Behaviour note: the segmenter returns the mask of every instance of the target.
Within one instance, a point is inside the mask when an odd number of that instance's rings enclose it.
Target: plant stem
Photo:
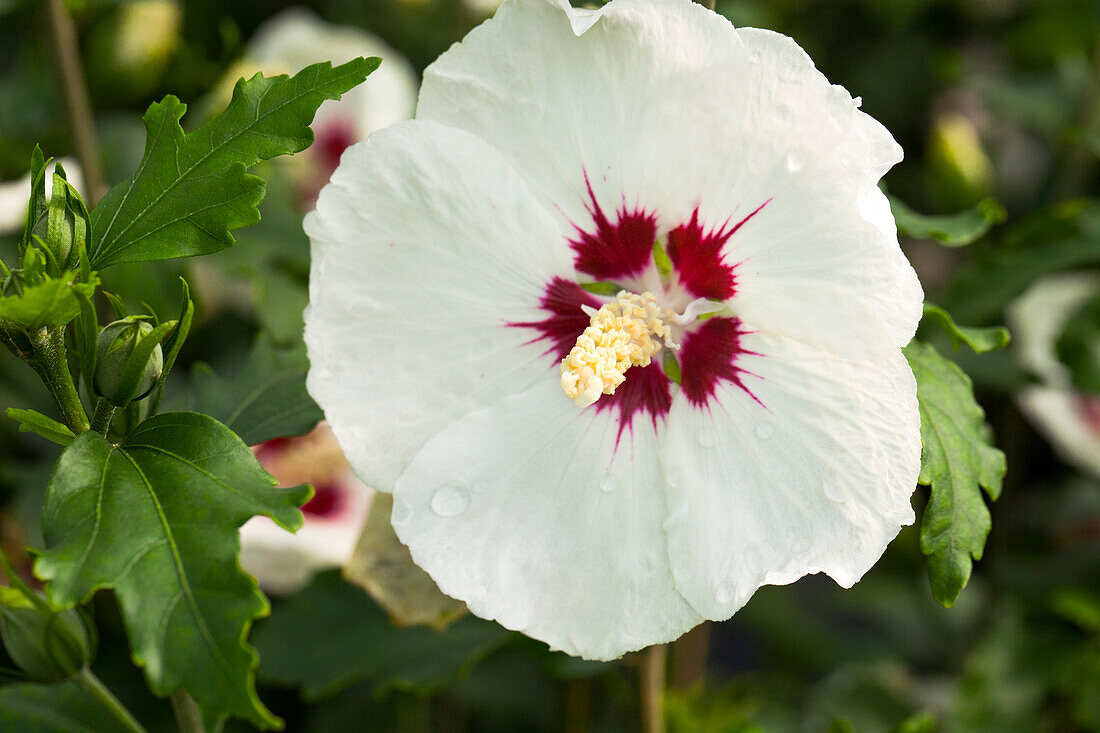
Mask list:
[[[64,328],[43,329],[29,340],[33,347],[33,352],[27,362],[39,375],[59,406],[64,420],[71,430],[78,435],[89,430],[90,426],[87,415],[75,386],[68,363],[64,340]]]
[[[642,652],[640,672],[640,685],[642,728],[643,733],[665,733],[665,724],[662,705],[666,674],[667,645],[661,644],[651,646]]]
[[[716,0],[695,0],[697,3],[702,5],[711,11],[715,11]]]
[[[179,729],[181,733],[205,733],[201,712],[196,702],[184,690],[180,689],[173,693],[170,698]]]
[[[50,35],[73,140],[76,155],[79,161],[86,184],[89,207],[93,205],[107,192],[88,93],[82,68],[75,26],[62,0],[46,0],[46,11],[49,19]]]
[[[108,431],[116,408],[107,399],[100,397],[97,401],[91,423],[91,430],[95,431],[106,437]]]
[[[85,667],[81,672],[74,676],[73,680],[102,704],[124,728],[135,733],[149,733],[144,728],[89,668]]]
[[[688,632],[673,644],[672,661],[670,677],[670,685],[673,689],[686,690],[690,688],[703,678],[706,669],[710,638],[710,622],[704,622]]]

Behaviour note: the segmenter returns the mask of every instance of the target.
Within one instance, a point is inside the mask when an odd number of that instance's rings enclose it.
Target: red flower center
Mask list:
[[[586,229],[576,225],[576,234],[569,242],[575,253],[575,269],[598,282],[611,281],[629,290],[654,266],[654,245],[659,239],[656,213],[625,203],[610,217],[599,204],[586,177],[592,225]],[[741,219],[708,229],[700,220],[698,207],[686,221],[666,232],[667,252],[672,267],[667,286],[695,297],[726,302],[736,295],[738,263],[727,262],[728,243],[737,231],[768,204],[767,200]],[[742,347],[742,338],[747,332],[737,317],[715,316],[685,325],[678,357],[681,377],[680,387],[691,404],[704,409],[722,381],[734,384],[752,396],[743,379],[749,373],[737,364],[740,356],[751,353]],[[597,309],[605,302],[574,282],[557,277],[547,284],[538,304],[548,315],[542,320],[507,324],[516,327],[533,329],[537,334],[531,341],[547,341],[547,355],[559,364],[591,321],[581,306]],[[613,395],[605,395],[593,405],[597,410],[617,410],[620,423],[619,434],[631,427],[636,414],[647,414],[656,428],[659,419],[664,419],[671,405],[673,384],[658,359],[646,366],[631,368]]]

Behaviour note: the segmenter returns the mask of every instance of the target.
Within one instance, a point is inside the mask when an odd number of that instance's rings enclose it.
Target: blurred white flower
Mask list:
[[[266,517],[256,516],[241,528],[241,564],[246,571],[255,576],[263,589],[275,593],[290,593],[304,586],[319,569],[344,565],[350,558],[366,519],[374,492],[354,476],[330,429],[323,423],[305,436],[275,439],[252,448],[261,465],[285,487],[309,482],[315,487],[316,495],[303,507],[304,525],[293,535]]]
[[[846,587],[858,580],[913,515],[910,500],[919,470],[921,443],[914,377],[902,353],[921,316],[922,289],[898,244],[896,228],[878,181],[902,156],[896,141],[843,88],[831,85],[792,39],[769,31],[739,28],[690,0],[613,0],[597,10],[573,9],[566,0],[512,0],[427,69],[416,120],[392,126],[349,150],[305,223],[313,248],[306,340],[311,361],[308,385],[361,478],[395,496],[391,523],[443,592],[467,603],[471,611],[576,655],[604,659],[675,638],[704,619],[728,619],[761,585],[789,583],[808,573],[826,572]]]
[[[1100,293],[1100,273],[1075,272],[1050,276],[1037,282],[1008,309],[1008,316],[1016,355],[1023,366],[1041,380],[1040,384],[1028,386],[1019,395],[1019,403],[1025,413],[1065,460],[1100,478],[1100,398],[1083,394],[1074,389],[1070,370],[1059,361],[1056,350],[1057,341],[1075,312]]]
[[[26,223],[27,210],[30,194],[31,178],[29,172],[21,178],[13,181],[0,182],[0,234],[22,233]],[[61,162],[68,180],[79,192],[83,192],[83,180],[79,166],[74,158],[63,158]],[[57,162],[51,162],[47,168],[45,182],[47,198],[51,195],[53,183],[53,172]]]
[[[274,16],[261,25],[249,42],[242,62],[231,70],[232,81],[258,70],[267,74],[294,73],[313,63],[328,61],[339,64],[360,56],[382,58],[381,66],[371,74],[365,83],[348,92],[339,100],[327,100],[320,106],[312,125],[316,140],[309,150],[293,158],[292,163],[308,166],[301,174],[300,188],[303,208],[312,208],[317,192],[335,169],[344,150],[350,145],[365,139],[371,132],[411,117],[415,110],[418,81],[412,65],[382,40],[359,28],[329,24],[305,9],[292,8]]]

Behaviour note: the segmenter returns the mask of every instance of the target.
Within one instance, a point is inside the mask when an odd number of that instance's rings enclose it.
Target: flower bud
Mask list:
[[[88,214],[84,204],[76,190],[68,183],[66,173],[59,161],[54,171],[51,191],[47,211],[45,237],[45,244],[53,256],[58,268],[56,275],[60,275],[63,271],[76,269],[79,265],[79,251],[86,241],[88,229]]]
[[[977,128],[969,119],[960,114],[946,114],[934,121],[930,135],[927,160],[930,187],[947,209],[970,207],[991,194],[993,186],[993,167],[983,148]]]
[[[28,598],[25,591],[9,587],[0,587],[0,637],[9,656],[23,671],[36,680],[46,682],[62,681],[74,675],[90,663],[93,654],[94,642],[89,623],[79,609],[73,608],[53,612],[39,593],[37,599]]]
[[[114,322],[105,327],[98,335],[94,388],[96,394],[106,398],[114,405],[121,406],[131,401],[145,397],[153,390],[163,370],[163,353],[159,342],[154,346],[145,361],[145,365],[137,382],[124,384],[124,373],[125,367],[141,341],[155,329],[145,318],[131,316]]]

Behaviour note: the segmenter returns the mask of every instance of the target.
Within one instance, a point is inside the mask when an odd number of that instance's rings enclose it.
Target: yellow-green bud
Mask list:
[[[124,368],[140,340],[153,331],[153,326],[145,319],[131,316],[114,322],[105,327],[98,335],[94,388],[95,392],[117,406],[122,406],[129,402],[146,396],[152,391],[163,370],[163,352],[158,342],[147,359],[137,384],[128,387],[122,383]]]
[[[37,604],[19,589],[0,586],[0,637],[8,654],[17,666],[35,680],[46,682],[62,681],[77,673],[90,663],[94,647],[94,635],[88,622],[79,609],[72,608],[61,611],[51,611],[39,593]]]

